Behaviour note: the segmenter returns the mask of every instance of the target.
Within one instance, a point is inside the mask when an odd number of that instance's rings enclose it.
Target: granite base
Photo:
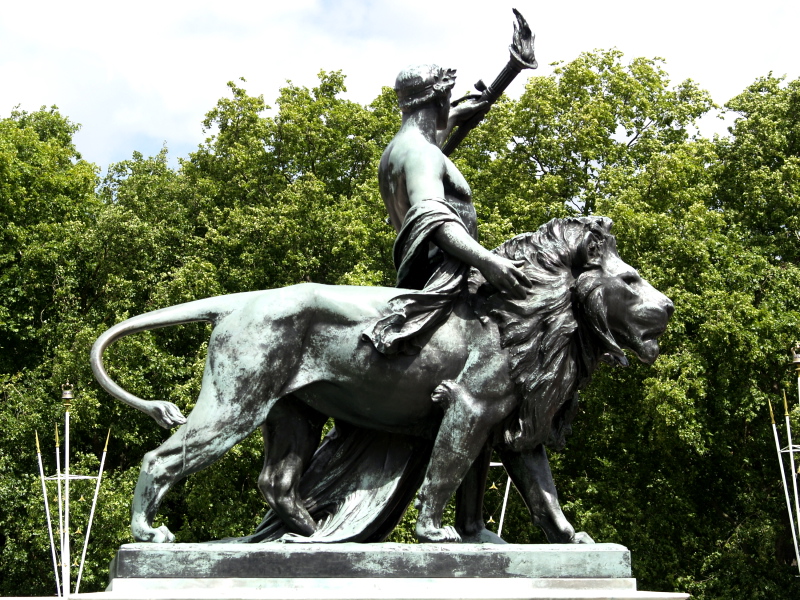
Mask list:
[[[251,545],[229,544],[130,544],[122,546],[111,564],[108,592],[97,594],[81,594],[79,598],[99,600],[189,599],[264,600],[416,600],[431,599],[494,600],[547,599],[570,600],[687,599],[687,594],[636,591],[636,581],[631,576],[630,552],[624,547],[614,544],[571,545],[381,544],[335,544],[272,543]]]

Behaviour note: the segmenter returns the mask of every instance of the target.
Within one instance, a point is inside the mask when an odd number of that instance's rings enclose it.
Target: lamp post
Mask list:
[[[70,573],[71,569],[70,542],[70,481],[81,479],[96,480],[95,490],[81,557],[76,585],[74,593],[78,593],[84,566],[89,537],[95,512],[110,435],[109,429],[97,476],[77,475],[70,474],[70,410],[74,396],[73,392],[74,386],[68,382],[62,386],[62,400],[65,410],[63,471],[57,424],[55,432],[56,476],[45,477],[40,452],[38,434],[36,435],[37,451],[46,513],[50,535],[52,556],[54,565],[57,593],[59,597],[67,598],[70,593]],[[56,565],[56,547],[51,525],[46,481],[56,481],[58,492],[59,541],[61,560],[61,574],[60,579]]]
[[[70,466],[69,461],[70,439],[70,410],[73,397],[73,386],[68,382],[62,386],[62,400],[65,410],[64,447],[63,495],[64,509],[63,507],[62,544],[61,552],[62,558],[62,579],[65,597],[69,595],[70,581],[70,514],[69,510],[70,504]]]

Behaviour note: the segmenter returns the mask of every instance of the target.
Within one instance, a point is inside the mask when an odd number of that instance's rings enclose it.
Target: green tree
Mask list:
[[[765,402],[790,386],[784,351],[798,337],[800,277],[793,241],[797,229],[797,83],[764,77],[728,104],[740,116],[728,136],[711,141],[689,135],[695,119],[713,107],[707,94],[689,80],[672,86],[660,60],[625,60],[619,51],[585,54],[546,77],[532,78],[520,100],[502,99],[454,157],[475,191],[483,242],[489,247],[558,215],[605,214],[613,218],[621,256],[675,301],[676,312],[655,365],[600,370],[582,400],[583,408],[565,452],[551,457],[564,508],[575,524],[601,541],[623,543],[632,549],[634,573],[643,589],[691,591],[696,598],[790,598],[794,583],[789,536]],[[78,472],[94,473],[108,427],[113,427],[106,475],[82,590],[102,590],[108,562],[119,544],[130,541],[128,506],[143,454],[169,436],[148,418],[112,400],[94,384],[86,358],[92,342],[108,326],[134,314],[211,295],[306,282],[392,285],[392,228],[386,224],[375,175],[381,151],[400,123],[392,92],[386,89],[367,107],[342,99],[343,75],[323,72],[316,87],[285,86],[273,110],[238,84],[209,112],[203,125],[209,138],[172,170],[165,150],[151,158],[135,153],[98,180],[96,167],[82,160],[71,141],[76,127],[52,108],[0,119],[0,208],[6,224],[0,231],[0,429],[0,594],[51,594],[53,588],[32,436],[37,429],[52,473],[53,422],[60,421],[59,387],[68,377],[79,390],[73,409],[73,463]],[[248,533],[267,509],[254,484],[261,465],[261,438],[255,433],[218,463],[169,493],[161,513],[184,542]],[[108,362],[114,378],[138,396],[169,399],[189,411],[199,390],[208,328],[188,325],[135,336],[113,346]],[[511,541],[543,542],[514,492],[503,534]],[[76,528],[83,528],[88,502],[73,504]],[[492,489],[485,505],[496,520],[501,497]],[[394,539],[410,540],[411,510]]]
[[[798,262],[800,242],[800,79],[784,84],[783,79],[770,75],[758,79],[742,93],[728,102],[727,108],[738,115],[734,124],[730,129],[731,135],[718,141],[720,190],[717,199],[717,207],[741,224],[752,244],[760,248],[775,262]]]
[[[43,359],[48,348],[43,343],[42,328],[51,326],[58,311],[58,303],[65,300],[56,293],[61,287],[61,274],[52,260],[64,242],[65,231],[98,206],[93,192],[97,182],[96,167],[82,160],[72,142],[72,135],[79,129],[53,107],[30,113],[14,110],[10,118],[0,119],[0,218],[4,224],[0,232],[0,371],[14,371]]]
[[[484,126],[477,130],[458,153],[458,163],[475,190],[481,218],[482,231],[490,245],[496,245],[514,233],[534,229],[551,218],[575,214],[594,214],[599,200],[608,196],[611,173],[640,171],[654,154],[667,153],[672,146],[684,142],[694,121],[713,106],[707,93],[689,79],[671,88],[661,61],[637,58],[626,64],[619,50],[583,54],[571,63],[558,65],[550,77],[531,77],[520,100],[502,102],[490,112]]]
[[[744,112],[728,137],[714,142],[688,136],[695,119],[711,107],[707,94],[688,81],[670,90],[664,71],[642,58],[623,66],[618,52],[586,55],[556,71],[552,77],[533,79],[518,102],[503,102],[459,155],[459,164],[479,192],[484,237],[495,240],[534,226],[546,218],[568,214],[603,214],[613,218],[621,256],[675,301],[676,313],[662,342],[662,356],[652,368],[637,364],[626,370],[602,369],[583,397],[583,409],[565,453],[551,457],[567,513],[598,540],[624,543],[633,551],[635,575],[644,589],[685,589],[700,598],[788,597],[792,574],[788,532],[766,408],[767,397],[778,400],[778,389],[789,387],[785,350],[797,335],[800,316],[792,299],[798,297],[800,277],[788,243],[793,233],[797,151],[789,142],[796,127],[792,93],[796,86],[760,81],[728,105]],[[513,496],[507,539],[524,542],[541,539]],[[776,211],[769,211],[762,199],[767,193]],[[748,190],[732,192],[740,183]]]

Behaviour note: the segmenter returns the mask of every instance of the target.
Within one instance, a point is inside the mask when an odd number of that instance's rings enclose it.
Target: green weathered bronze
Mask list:
[[[555,219],[534,232],[512,238],[491,253],[477,243],[477,220],[470,187],[440,147],[454,128],[479,119],[489,108],[492,98],[472,98],[451,108],[455,71],[428,64],[403,70],[395,81],[403,124],[383,154],[379,169],[380,190],[398,236],[393,250],[398,273],[397,288],[330,286],[311,284],[204,299],[138,316],[112,327],[95,342],[90,359],[96,378],[109,393],[152,416],[163,427],[181,426],[169,440],[145,456],[133,503],[132,528],[136,541],[165,542],[175,539],[166,527],[152,527],[162,497],[180,479],[209,465],[260,426],[266,453],[258,484],[271,509],[254,534],[234,541],[375,542],[387,538],[418,491],[417,537],[424,542],[503,542],[484,526],[481,508],[490,455],[496,449],[535,520],[553,543],[592,542],[585,532],[576,533],[560,509],[544,446],[562,448],[578,406],[577,391],[586,385],[599,360],[625,365],[624,347],[649,364],[658,356],[658,343],[674,307],[618,256],[610,220],[602,217]],[[102,352],[117,339],[141,331],[198,321],[213,324],[200,396],[187,419],[171,402],[142,400],[123,390],[106,375]],[[443,507],[456,492],[456,527],[442,526]],[[518,34],[530,42],[529,66],[534,63],[531,32],[520,15]],[[329,417],[335,418],[335,429],[319,444],[322,427]]]
[[[93,346],[91,361],[97,380],[111,394],[150,415],[163,427],[182,426],[161,446],[145,456],[133,503],[132,528],[136,541],[172,541],[168,528],[151,525],[164,494],[180,479],[211,464],[260,425],[265,439],[265,465],[258,483],[286,532],[326,541],[372,541],[388,534],[412,497],[423,473],[417,534],[421,541],[461,541],[458,531],[441,523],[444,506],[488,447],[495,447],[536,520],[551,542],[589,541],[587,534],[576,534],[560,509],[543,445],[561,446],[577,408],[577,394],[601,359],[627,364],[621,348],[633,350],[647,364],[658,355],[657,337],[664,331],[673,305],[618,257],[608,218],[555,219],[537,231],[514,238],[495,250],[497,256],[517,263],[532,285],[520,300],[496,291],[475,269],[467,280],[474,293],[458,299],[444,322],[426,335],[417,354],[384,355],[362,336],[364,329],[386,314],[389,301],[404,291],[392,288],[309,285],[209,298],[140,315],[110,328]],[[113,383],[103,368],[102,353],[114,340],[139,331],[204,320],[213,324],[201,393],[187,420],[172,403],[139,399]],[[312,462],[322,426],[329,415],[345,428],[366,432],[373,454],[349,455],[346,446],[332,444],[330,454],[343,453],[339,472],[324,470]],[[481,498],[460,499],[474,520],[460,524],[467,539],[481,539],[484,529],[475,509]],[[324,465],[325,445],[314,459]],[[474,494],[483,493],[480,485],[471,485]],[[380,463],[380,472],[363,466]]]

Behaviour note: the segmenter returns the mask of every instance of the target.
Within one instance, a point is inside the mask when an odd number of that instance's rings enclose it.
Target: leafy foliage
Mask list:
[[[676,312],[655,365],[600,370],[582,399],[582,411],[565,453],[550,456],[565,510],[574,523],[598,540],[625,544],[633,551],[634,573],[643,589],[691,591],[695,598],[790,598],[796,570],[765,401],[793,388],[784,356],[799,335],[798,192],[800,188],[799,83],[764,76],[727,105],[739,115],[728,136],[713,140],[691,136],[693,122],[713,106],[706,93],[690,80],[671,86],[661,61],[638,58],[627,63],[617,50],[583,55],[546,77],[532,78],[519,101],[502,99],[453,157],[475,191],[483,243],[490,246],[552,218],[572,214],[604,214],[613,217],[621,255],[675,302]],[[129,541],[128,508],[141,457],[168,436],[147,418],[108,398],[93,382],[86,357],[93,340],[109,325],[138,313],[207,296],[314,281],[333,284],[392,285],[391,247],[394,237],[377,190],[376,171],[381,152],[400,124],[392,91],[385,89],[369,107],[343,100],[344,75],[322,72],[313,89],[286,84],[272,109],[235,82],[202,123],[209,138],[176,169],[169,168],[166,149],[153,158],[139,155],[111,166],[102,181],[95,166],[82,160],[71,139],[77,128],[54,108],[15,113],[0,121],[0,356],[0,595],[49,594],[54,591],[33,436],[39,431],[47,473],[54,472],[53,423],[60,422],[59,386],[69,378],[79,391],[72,411],[73,470],[94,474],[109,426],[112,430],[104,481],[81,590],[103,589],[106,566],[118,545]],[[188,479],[168,496],[160,514],[184,542],[249,533],[267,509],[255,486],[261,463],[261,437],[257,432],[211,468]],[[200,387],[208,328],[188,325],[124,339],[109,351],[110,374],[138,396],[168,399],[189,410]],[[544,542],[517,495],[512,491],[503,535],[511,542]],[[75,486],[73,544],[80,546],[92,490]],[[412,541],[412,508],[392,539]],[[487,515],[498,516],[502,487],[487,493]]]

